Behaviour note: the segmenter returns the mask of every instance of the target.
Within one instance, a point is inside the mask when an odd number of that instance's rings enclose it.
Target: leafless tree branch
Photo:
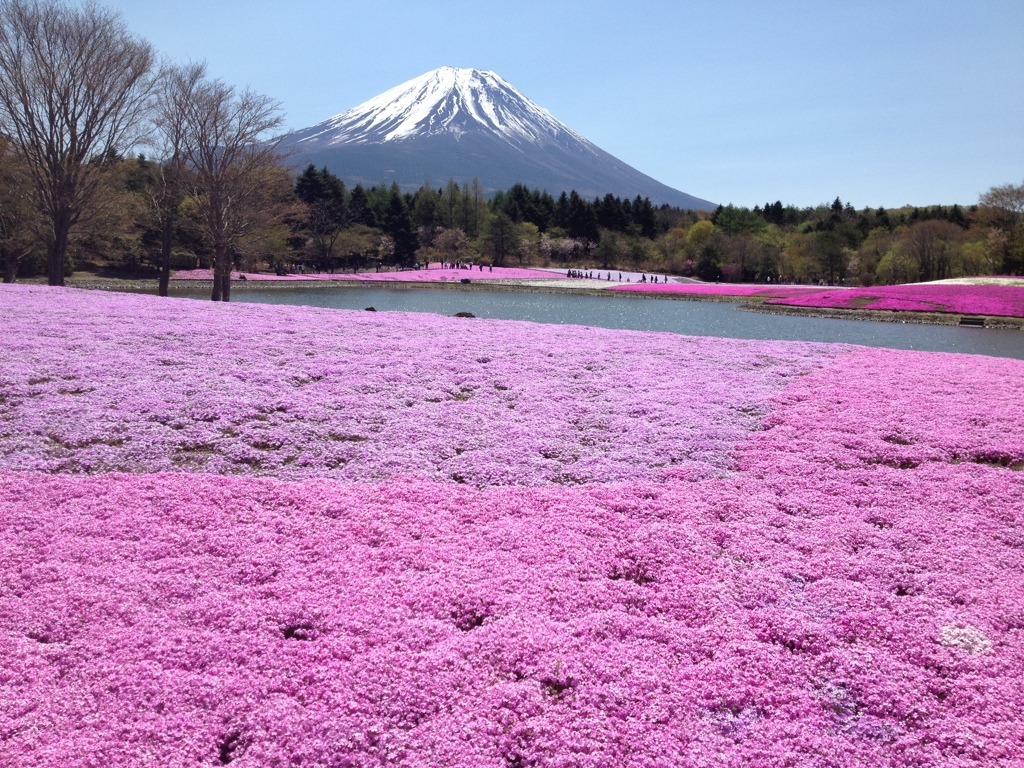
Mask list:
[[[130,34],[117,14],[89,2],[77,9],[57,0],[0,0],[0,130],[10,136],[27,162],[32,183],[32,199],[46,225],[39,234],[47,244],[50,285],[63,285],[65,255],[75,227],[89,211],[89,203],[103,181],[103,159],[130,149],[140,140],[150,105],[154,53],[150,45]]]

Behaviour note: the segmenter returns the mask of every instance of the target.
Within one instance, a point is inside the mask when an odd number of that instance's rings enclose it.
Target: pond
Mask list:
[[[737,303],[606,296],[417,288],[370,288],[333,285],[326,287],[251,288],[232,284],[232,301],[298,305],[361,310],[371,306],[380,311],[427,312],[448,315],[467,311],[481,318],[522,320],[543,323],[566,324],[732,338],[836,342],[912,350],[965,353],[1024,359],[1024,335],[1021,331],[775,315],[739,310]],[[210,288],[172,287],[172,295],[208,300]]]

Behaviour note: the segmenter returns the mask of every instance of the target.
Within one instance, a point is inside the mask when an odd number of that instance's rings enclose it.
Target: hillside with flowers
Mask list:
[[[790,342],[745,341],[434,316],[193,302],[52,288],[3,286],[0,303],[0,764],[14,768],[99,765],[400,766],[1020,766],[1024,735],[1024,415],[1019,407],[1024,362],[996,358]]]

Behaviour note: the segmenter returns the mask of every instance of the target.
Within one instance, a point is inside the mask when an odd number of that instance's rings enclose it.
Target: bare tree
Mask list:
[[[1013,224],[1021,223],[1024,219],[1024,182],[1020,185],[1014,185],[1010,184],[991,188],[980,196],[980,205],[989,209],[1003,222]]]
[[[900,240],[904,255],[916,262],[919,268],[917,280],[930,281],[955,277],[960,267],[964,229],[950,222],[941,220],[926,220],[912,225],[903,232]]]
[[[444,229],[434,236],[433,247],[441,261],[451,263],[470,260],[471,252],[469,248],[469,240],[464,231],[460,229],[455,228],[451,229]]]
[[[145,121],[153,79],[154,52],[149,44],[129,34],[119,15],[88,1],[80,8],[71,7],[58,0],[0,0],[0,130],[10,136],[26,161],[32,183],[32,198],[44,224],[39,234],[47,245],[50,285],[63,285],[65,256],[75,228],[88,213],[90,201],[103,181],[102,159],[131,148],[139,137],[138,129]]]
[[[181,67],[167,66],[156,92],[156,102],[154,114],[154,142],[158,162],[155,167],[156,177],[150,190],[149,203],[161,235],[161,246],[159,268],[159,296],[168,296],[172,247],[179,211],[188,184],[187,149],[187,126],[196,92],[206,79],[206,70],[204,64],[189,64]]]
[[[980,196],[979,218],[992,229],[990,241],[1002,263],[1002,270],[1009,274],[1024,274],[1024,182],[1020,185],[1010,184],[991,188]]]
[[[203,78],[195,84],[185,105],[183,155],[189,171],[188,180],[200,213],[201,227],[213,246],[214,253],[212,301],[229,301],[233,252],[242,238],[264,223],[268,198],[277,187],[281,171],[275,141],[265,141],[266,136],[281,126],[282,120],[278,103],[270,98],[247,90],[239,93],[221,81]]]

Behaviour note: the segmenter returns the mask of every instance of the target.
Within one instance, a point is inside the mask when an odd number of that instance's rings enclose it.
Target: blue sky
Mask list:
[[[481,2],[352,2],[320,0],[108,0],[102,4],[120,11],[129,27],[174,61],[206,60],[213,75],[279,99],[289,128],[308,127],[404,81],[443,65],[494,70],[536,103],[605,150],[664,183],[704,199],[750,206],[777,199],[803,207],[841,198],[857,207],[973,203],[989,186],[1024,183],[1024,8],[1022,0],[909,0],[840,2],[603,2]]]

